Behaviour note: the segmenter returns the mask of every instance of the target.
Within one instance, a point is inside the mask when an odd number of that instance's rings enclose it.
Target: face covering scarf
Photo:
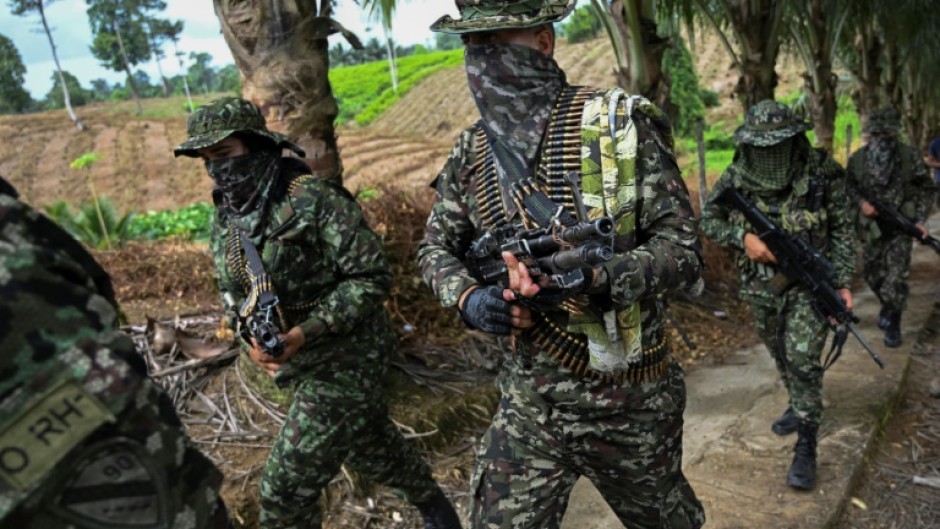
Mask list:
[[[272,150],[263,150],[236,157],[213,160],[207,160],[205,163],[208,174],[214,180],[216,187],[222,194],[226,208],[230,213],[236,216],[242,216],[254,210],[260,197],[265,189],[271,185],[278,167],[279,152]]]
[[[896,137],[888,135],[875,135],[869,139],[866,160],[866,166],[871,173],[876,184],[880,186],[886,186],[890,181],[895,171],[896,163],[896,148],[897,142]]]
[[[510,152],[521,159],[530,172],[534,172],[542,138],[548,126],[555,102],[566,84],[565,74],[551,57],[529,47],[520,45],[482,45],[465,47],[465,61],[469,88],[481,115],[484,127],[491,142],[498,142]]]
[[[740,172],[742,188],[762,196],[770,196],[785,190],[789,187],[797,171],[802,168],[806,145],[805,137],[796,136],[769,147],[757,147],[749,145],[741,145],[738,158],[734,161]]]

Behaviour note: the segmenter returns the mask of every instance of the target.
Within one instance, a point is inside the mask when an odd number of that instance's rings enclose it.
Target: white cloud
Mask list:
[[[87,15],[87,6],[84,0],[60,0],[47,7],[46,14],[53,33],[62,67],[74,75],[85,87],[94,78],[105,78],[110,82],[123,81],[123,74],[106,69],[93,57],[89,49],[92,37]],[[24,85],[34,98],[41,98],[51,89],[54,67],[48,41],[36,15],[16,18],[5,8],[0,14],[0,33],[12,39],[19,51],[27,68]],[[167,8],[163,16],[172,20],[184,20],[184,31],[180,41],[180,50],[188,56],[190,52],[209,52],[213,57],[213,65],[220,66],[233,62],[231,54],[222,36],[211,0],[167,0]],[[432,42],[433,35],[428,28],[436,19],[445,14],[457,14],[452,0],[404,0],[397,10],[393,26],[393,37],[399,44],[406,45]],[[340,0],[335,16],[348,29],[365,41],[374,36],[381,39],[384,35],[379,24],[370,23],[360,7],[351,0]],[[180,69],[169,47],[162,65],[167,76],[178,74]],[[156,80],[158,76],[156,64],[152,62],[138,66]],[[339,42],[342,37],[333,37],[332,42]]]

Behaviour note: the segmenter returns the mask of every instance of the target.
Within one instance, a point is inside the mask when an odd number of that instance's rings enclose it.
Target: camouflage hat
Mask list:
[[[506,29],[528,28],[556,22],[564,18],[574,9],[576,0],[454,0],[460,14],[460,19],[455,19],[448,15],[443,16],[431,25],[431,31],[457,34],[473,32]]]
[[[289,149],[302,157],[306,156],[302,148],[293,143],[284,135],[267,129],[264,117],[258,107],[249,101],[233,97],[224,97],[213,101],[195,111],[190,117],[187,125],[188,139],[174,149],[174,156],[183,155],[193,157],[198,156],[198,150],[219,142],[236,132],[250,133],[273,141],[279,147]]]
[[[797,134],[812,129],[812,124],[803,121],[802,116],[795,116],[791,110],[784,104],[771,100],[765,100],[753,106],[747,111],[744,124],[737,129],[732,138],[737,142],[762,147],[772,146]]]
[[[900,116],[898,115],[897,111],[889,107],[874,111],[869,114],[865,124],[862,129],[862,133],[873,134],[887,134],[896,133],[901,130]]]

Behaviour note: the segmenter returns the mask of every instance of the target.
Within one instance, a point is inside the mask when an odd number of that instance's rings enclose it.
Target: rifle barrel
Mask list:
[[[866,350],[878,366],[882,369],[884,369],[884,365],[883,361],[879,355],[874,351],[863,337],[853,328],[851,324],[845,323],[846,326],[849,332],[851,332]]]

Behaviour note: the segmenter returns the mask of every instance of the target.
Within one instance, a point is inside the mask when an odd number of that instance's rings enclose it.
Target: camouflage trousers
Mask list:
[[[911,238],[903,234],[897,235],[890,235],[865,243],[863,247],[863,275],[866,282],[879,299],[883,307],[895,312],[901,312],[905,309],[909,290],[906,280],[910,272],[911,256],[913,242]]]
[[[568,497],[579,475],[592,481],[622,522],[632,529],[697,529],[704,524],[704,511],[681,470],[683,414],[685,406],[685,389],[681,367],[673,362],[665,378],[633,387],[583,380],[556,366],[536,365],[534,371],[512,370],[500,379],[501,400],[491,425],[483,438],[471,486],[473,497],[470,513],[471,529],[558,529],[568,504]]]
[[[285,423],[275,441],[262,476],[260,526],[265,529],[306,528],[320,528],[322,523],[322,514],[319,502],[321,491],[345,464],[366,479],[395,488],[411,503],[427,501],[437,489],[429,467],[411,443],[405,440],[388,417],[385,401],[379,394],[361,391],[364,386],[353,373],[338,373],[329,381],[308,378],[299,382]]]
[[[777,305],[752,303],[751,308],[758,334],[774,359],[778,372],[788,392],[790,405],[801,422],[819,425],[822,414],[822,385],[824,372],[821,365],[821,354],[827,339],[828,327],[813,310],[809,296],[803,292],[793,290]]]

